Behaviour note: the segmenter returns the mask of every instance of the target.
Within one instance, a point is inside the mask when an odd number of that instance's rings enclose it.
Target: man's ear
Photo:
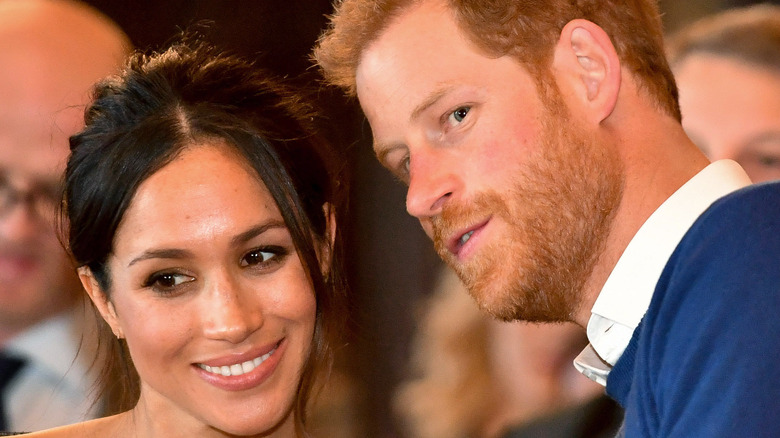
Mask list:
[[[592,22],[582,19],[574,19],[564,26],[554,53],[553,68],[557,75],[560,87],[569,89],[561,92],[571,95],[583,105],[596,123],[600,123],[610,115],[616,106],[621,83],[621,64],[613,44],[604,30]]]
[[[120,339],[125,338],[113,304],[108,298],[104,291],[100,287],[91,270],[87,266],[83,266],[78,269],[78,276],[85,290],[105,321],[109,324],[115,336]]]

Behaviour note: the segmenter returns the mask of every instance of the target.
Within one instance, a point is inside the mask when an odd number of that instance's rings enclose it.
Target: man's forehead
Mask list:
[[[399,135],[409,123],[414,123],[422,113],[454,89],[462,87],[474,78],[466,71],[469,63],[480,54],[458,26],[452,13],[438,2],[425,2],[409,8],[391,22],[377,38],[363,50],[356,72],[356,89],[358,99],[371,127],[373,136],[373,150],[381,162],[388,151],[403,146],[403,138]]]
[[[413,45],[418,41],[437,32],[435,28],[452,25],[457,26],[454,13],[444,2],[436,1],[423,1],[411,4],[394,14],[372,40],[362,50],[363,54],[378,44],[388,36],[403,33],[408,36],[407,43]]]
[[[458,27],[451,12],[437,2],[423,2],[422,4],[407,8],[401,14],[394,18],[374,40],[363,49],[355,73],[355,77],[358,96],[369,87],[381,87],[382,94],[392,95],[400,93],[402,89],[429,82],[438,82],[442,79],[432,76],[426,78],[426,71],[431,70],[448,69],[457,65],[459,61],[456,56],[439,56],[459,45],[464,46],[472,45]]]
[[[32,125],[18,124],[14,126],[10,125],[7,120],[0,120],[0,169],[4,170],[6,174],[11,173],[22,179],[32,179],[41,180],[58,179],[64,169],[69,152],[68,134],[53,126],[43,130],[40,123]],[[35,129],[36,125],[39,129]]]

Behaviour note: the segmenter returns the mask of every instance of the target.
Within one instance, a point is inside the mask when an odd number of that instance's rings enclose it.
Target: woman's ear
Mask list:
[[[330,274],[330,269],[333,255],[332,254],[335,243],[337,228],[335,212],[332,204],[327,202],[323,204],[323,213],[325,217],[326,225],[326,230],[325,241],[320,246],[318,253],[321,272],[324,278],[328,278]]]
[[[111,328],[115,336],[120,339],[124,338],[122,329],[117,317],[115,309],[112,302],[108,298],[104,291],[100,287],[91,270],[87,266],[83,266],[78,269],[78,276],[85,290],[103,318]]]
[[[606,32],[599,26],[592,22],[582,19],[575,19],[565,25],[555,49],[553,65],[561,87],[566,89],[568,95],[572,96],[587,109],[588,113],[595,122],[599,123],[608,117],[616,106],[622,78],[621,64],[615,48]]]

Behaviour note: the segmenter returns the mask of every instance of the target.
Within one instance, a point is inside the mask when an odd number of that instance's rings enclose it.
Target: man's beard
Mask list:
[[[558,122],[548,113],[541,137],[541,146],[505,192],[492,191],[480,194],[465,205],[448,205],[432,222],[435,247],[440,256],[455,270],[481,308],[503,320],[521,320],[541,322],[571,321],[582,304],[585,284],[604,249],[614,216],[621,199],[624,175],[619,158],[609,149],[601,147],[584,133]],[[490,216],[505,224],[510,233],[483,245],[463,264],[446,248],[446,240],[453,232]]]

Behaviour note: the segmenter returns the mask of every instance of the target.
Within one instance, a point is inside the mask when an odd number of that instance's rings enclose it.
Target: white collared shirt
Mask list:
[[[575,367],[586,376],[605,386],[610,370],[621,356],[630,341],[634,331],[647,310],[657,283],[663,270],[676,247],[696,220],[716,200],[751,183],[750,179],[736,162],[729,160],[720,160],[709,165],[682,186],[649,217],[629,243],[604,285],[592,309],[592,314],[587,327],[587,335],[590,343],[574,361]]]
[[[101,370],[88,370],[94,356],[94,330],[90,331],[87,323],[94,320],[90,310],[78,305],[74,310],[65,312],[40,323],[11,340],[3,349],[26,359],[26,363],[8,386],[3,395],[10,427],[16,431],[35,431],[95,418],[102,406],[92,403],[94,376],[90,371],[96,372]]]

